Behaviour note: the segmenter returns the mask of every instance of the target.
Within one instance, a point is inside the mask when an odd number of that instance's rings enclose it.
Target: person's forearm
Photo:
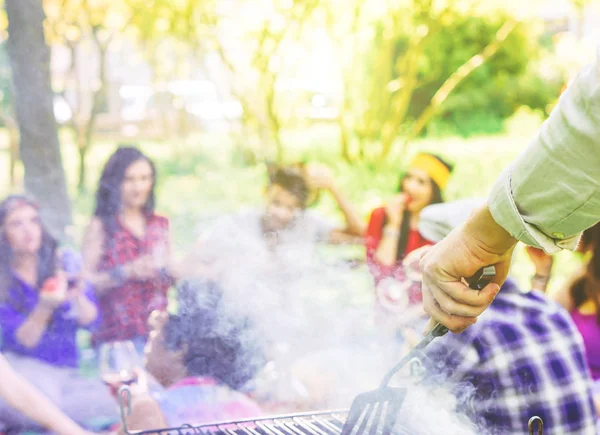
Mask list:
[[[116,287],[120,283],[112,277],[110,273],[106,272],[89,272],[84,275],[86,280],[92,285],[97,293],[100,294],[108,293],[108,292]]]
[[[345,232],[349,234],[362,237],[365,233],[365,225],[359,214],[353,205],[341,192],[335,185],[330,190],[344,216],[347,226]]]
[[[388,266],[393,266],[397,261],[398,241],[399,235],[400,237],[399,225],[386,225],[383,230],[383,236],[375,252],[375,259],[382,264]]]
[[[546,292],[550,278],[550,276],[548,275],[544,275],[538,274],[536,273],[531,279],[531,288],[534,290],[538,290],[544,292]]]
[[[77,319],[80,326],[88,326],[96,320],[98,316],[98,310],[96,306],[84,295],[79,295],[73,302],[76,308],[77,312]]]
[[[98,294],[105,294],[122,285],[124,280],[134,278],[133,265],[132,263],[122,265],[117,266],[111,271],[89,271],[83,274],[84,279],[90,283]]]
[[[84,433],[84,430],[67,417],[53,404],[43,395],[20,376],[12,370],[7,361],[0,354],[0,378],[3,380],[0,383],[0,396],[12,407],[21,412],[45,428],[62,435],[72,435]]]
[[[513,237],[500,225],[496,222],[487,205],[476,209],[467,221],[465,225],[468,232],[475,235],[479,244],[478,248],[483,250],[491,254],[495,254],[500,255],[512,249],[519,241]]]
[[[36,347],[46,330],[49,322],[53,314],[54,309],[43,302],[39,302],[30,315],[15,332],[15,337],[20,344],[26,348],[30,349]]]

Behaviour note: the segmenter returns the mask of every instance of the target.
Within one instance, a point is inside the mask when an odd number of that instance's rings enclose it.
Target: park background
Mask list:
[[[446,193],[447,200],[486,195],[499,173],[530,142],[579,68],[593,60],[600,29],[600,2],[583,0],[46,0],[5,0],[0,17],[0,195],[28,190],[39,198],[49,226],[67,243],[78,244],[93,209],[95,188],[102,165],[120,143],[136,144],[155,160],[158,170],[158,211],[172,218],[177,252],[183,252],[203,229],[222,214],[260,204],[266,178],[265,163],[323,162],[333,169],[337,182],[364,215],[393,195],[401,171],[416,151],[434,151],[457,165]],[[365,272],[358,269],[355,287],[333,290],[345,303],[363,305],[373,298]],[[550,288],[559,288],[579,261],[572,253],[558,253]],[[512,273],[526,289],[534,269],[520,247]],[[313,207],[332,219],[342,218],[331,198],[323,192]],[[361,257],[362,247],[325,247],[326,255],[345,259]]]

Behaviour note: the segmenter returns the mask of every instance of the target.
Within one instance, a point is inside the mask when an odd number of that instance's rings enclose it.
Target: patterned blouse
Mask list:
[[[147,337],[149,332],[147,323],[150,313],[155,310],[167,310],[167,290],[173,283],[173,279],[162,274],[159,278],[151,280],[143,280],[127,279],[121,286],[114,288],[103,294],[98,295],[99,306],[102,314],[102,322],[92,338],[95,345],[110,341],[130,340],[139,337]],[[135,236],[116,219],[115,232],[105,246],[99,269],[103,271],[109,271],[117,267],[131,262],[145,255],[161,255],[160,250],[166,250],[169,239],[169,222],[167,218],[154,214],[147,217],[146,235],[141,239]]]

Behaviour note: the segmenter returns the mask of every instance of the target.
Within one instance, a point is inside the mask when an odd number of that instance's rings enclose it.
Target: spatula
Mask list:
[[[417,355],[435,338],[445,335],[449,330],[441,324],[438,324],[391,370],[386,374],[377,390],[360,394],[354,400],[343,427],[341,435],[390,435],[396,422],[398,414],[406,396],[406,388],[388,387],[389,382],[395,374]],[[470,288],[480,290],[490,283],[495,274],[495,266],[489,266],[479,270],[474,276],[466,280]]]

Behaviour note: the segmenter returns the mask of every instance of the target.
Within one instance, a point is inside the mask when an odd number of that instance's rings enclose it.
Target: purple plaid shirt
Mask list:
[[[528,434],[528,420],[535,414],[544,420],[544,434],[595,434],[595,413],[592,399],[591,380],[585,360],[585,353],[582,339],[567,311],[537,291],[522,293],[513,282],[506,281],[494,302],[475,324],[460,334],[449,334],[432,342],[427,352],[435,366],[432,373],[439,373],[457,383],[458,404],[481,428],[481,433],[500,434]]]

